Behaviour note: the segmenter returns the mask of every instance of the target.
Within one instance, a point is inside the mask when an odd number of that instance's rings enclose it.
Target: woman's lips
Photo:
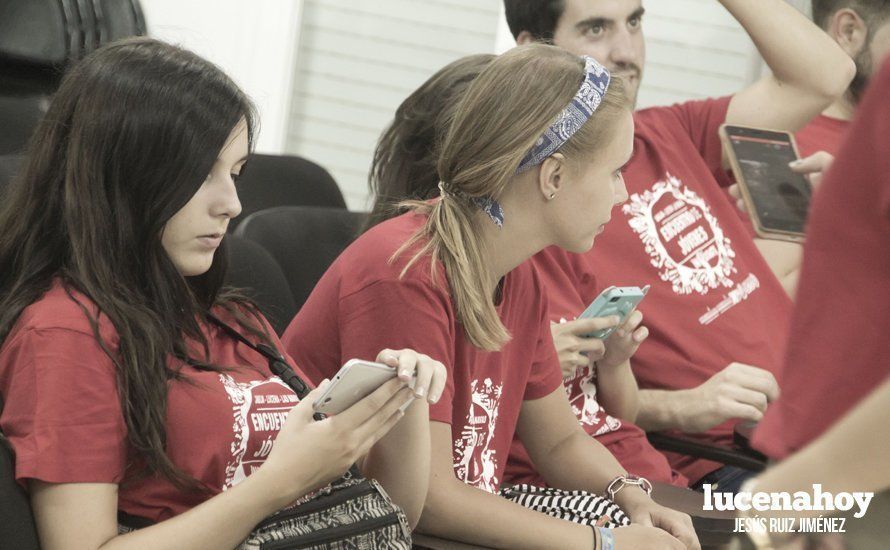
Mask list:
[[[198,241],[203,245],[209,248],[216,248],[220,245],[223,238],[223,234],[211,234],[198,237]]]

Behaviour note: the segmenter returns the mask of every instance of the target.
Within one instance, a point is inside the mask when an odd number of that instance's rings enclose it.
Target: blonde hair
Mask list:
[[[458,317],[472,344],[484,350],[497,351],[511,338],[499,317],[487,285],[491,278],[479,224],[492,223],[470,199],[477,197],[499,198],[512,179],[522,159],[557,116],[573,98],[585,76],[583,59],[554,46],[532,44],[514,48],[495,59],[471,84],[455,109],[440,149],[438,174],[449,193],[436,202],[405,201],[400,206],[428,216],[425,224],[393,255],[393,259],[416,243],[426,240],[401,271],[402,277],[419,258],[430,254],[432,281],[436,283],[435,260],[441,261],[445,269]],[[567,159],[588,160],[608,139],[621,113],[629,110],[630,105],[619,79],[613,78],[602,103],[590,118],[559,150]]]

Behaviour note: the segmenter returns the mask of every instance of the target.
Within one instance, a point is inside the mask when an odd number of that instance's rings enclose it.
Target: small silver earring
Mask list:
[[[551,200],[555,198],[555,192],[551,192],[548,198],[548,200]]]

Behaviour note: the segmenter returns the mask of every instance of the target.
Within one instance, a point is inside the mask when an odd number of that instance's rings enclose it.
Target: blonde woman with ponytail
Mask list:
[[[580,58],[552,46],[533,45],[516,48],[493,60],[471,84],[457,106],[439,152],[440,199],[407,203],[408,212],[374,226],[347,249],[330,268],[284,335],[285,346],[309,375],[319,380],[329,376],[348,358],[365,356],[381,342],[417,349],[443,363],[450,373],[442,395],[430,396],[431,454],[429,491],[418,529],[425,533],[491,547],[584,549],[699,548],[689,517],[657,505],[609,453],[580,427],[567,400],[547,314],[547,299],[536,271],[528,259],[551,244],[573,252],[586,252],[609,219],[612,207],[627,198],[620,171],[632,153],[633,119],[620,83],[591,58]],[[616,501],[634,524],[614,529],[593,528],[551,517],[498,496],[513,436],[520,438],[549,486],[605,494],[610,484]]]

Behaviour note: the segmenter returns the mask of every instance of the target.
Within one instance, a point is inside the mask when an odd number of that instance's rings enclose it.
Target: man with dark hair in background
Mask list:
[[[890,51],[890,0],[812,0],[813,21],[829,34],[856,63],[856,73],[846,93],[835,101],[809,124],[798,132],[796,136],[801,156],[807,157],[818,151],[826,151],[834,155],[867,85],[876,68],[881,66],[881,61]]]
[[[812,22],[781,0],[719,0],[750,36],[773,73],[732,96],[640,110],[635,113],[635,154],[623,172],[630,198],[598,240],[596,252],[583,255],[583,278],[593,283],[582,291],[572,315],[578,315],[599,290],[610,285],[653,285],[641,306],[650,335],[633,358],[633,371],[640,384],[638,424],[645,429],[683,432],[706,443],[731,443],[734,423],[759,420],[779,392],[777,381],[791,305],[790,299],[758,251],[722,187],[729,183],[717,129],[723,122],[796,131],[843,94],[856,70],[850,58]],[[644,10],[641,0],[505,0],[507,21],[518,43],[546,40],[573,52],[593,56],[624,80],[635,98],[646,59],[642,25]],[[717,483],[723,491],[735,491],[748,472],[709,461],[669,454],[670,463],[697,486]],[[558,285],[546,284],[550,295],[563,292]],[[567,302],[559,296],[549,302]]]
[[[812,0],[812,19],[855,61],[856,73],[846,92],[803,128],[796,133],[795,137],[802,160],[791,166],[793,170],[810,175],[811,183],[816,184],[822,173],[830,164],[840,145],[864,91],[876,69],[890,52],[890,0]],[[795,295],[802,262],[803,247],[798,243],[758,238],[755,233],[738,189],[735,185],[728,189],[737,202],[741,216],[768,264],[790,294]]]

